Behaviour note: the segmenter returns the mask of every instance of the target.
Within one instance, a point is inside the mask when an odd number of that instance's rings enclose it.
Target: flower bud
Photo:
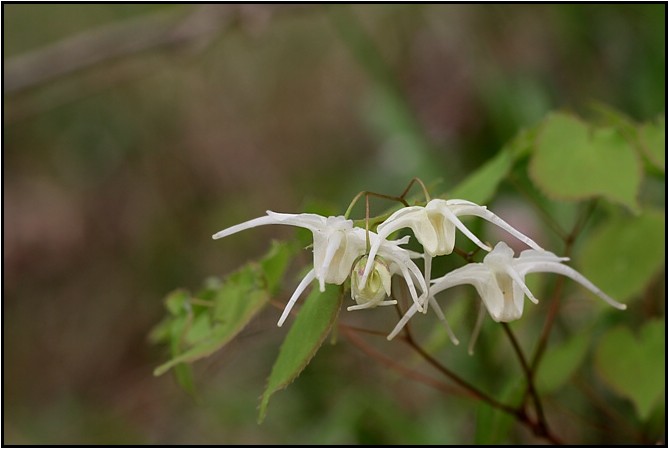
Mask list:
[[[367,262],[367,256],[363,256],[358,261],[353,268],[351,276],[351,293],[352,297],[358,305],[368,304],[372,307],[382,302],[391,292],[391,274],[387,264],[383,258],[377,256],[374,261],[371,272],[363,286],[361,283]]]

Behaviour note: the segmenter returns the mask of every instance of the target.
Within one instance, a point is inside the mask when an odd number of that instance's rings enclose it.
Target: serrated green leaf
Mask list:
[[[643,124],[639,129],[639,138],[641,149],[648,159],[660,170],[665,171],[666,159],[666,126],[664,116],[660,116],[655,122]]]
[[[218,350],[238,334],[267,302],[269,298],[268,292],[260,285],[260,270],[256,264],[249,264],[229,276],[222,284],[214,299],[213,317],[208,335],[199,335],[196,343],[166,363],[156,368],[153,375],[161,375],[171,368],[183,362],[191,362],[207,356]]]
[[[494,195],[500,182],[505,178],[513,165],[513,161],[510,152],[502,150],[498,154],[476,170],[453,189],[449,194],[449,198],[462,198],[480,204],[488,202]]]
[[[264,420],[270,398],[274,393],[284,388],[294,380],[308,364],[320,347],[335,321],[340,309],[343,298],[340,286],[327,285],[325,291],[321,293],[318,288],[313,288],[306,300],[280,348],[278,357],[274,364],[261,400],[259,416],[259,423]]]
[[[644,420],[648,417],[654,406],[664,393],[665,381],[665,357],[666,353],[665,340],[665,323],[657,320],[645,324],[639,334],[639,338],[635,338],[629,329],[621,326],[610,330],[601,338],[596,353],[595,362],[596,370],[604,382],[616,392],[632,401],[639,417]]]
[[[582,363],[588,350],[589,337],[582,335],[577,335],[562,343],[550,348],[542,359],[537,371],[535,379],[536,388],[540,394],[551,393],[557,390],[567,382]]]
[[[649,210],[636,217],[619,217],[602,224],[585,243],[579,259],[582,273],[605,292],[615,299],[624,301],[642,292],[653,277],[662,267],[665,259],[665,217],[663,212]]]
[[[592,127],[573,116],[562,113],[550,114],[542,126],[537,137],[536,147],[531,159],[529,174],[535,185],[549,197],[562,200],[581,200],[590,198],[601,197],[626,206],[633,211],[638,211],[637,196],[641,181],[641,166],[635,150],[630,142],[615,127]]]
[[[260,263],[266,282],[269,293],[273,296],[279,292],[281,286],[281,282],[293,254],[293,250],[289,244],[284,242],[273,241],[272,246],[268,254],[262,259]]]

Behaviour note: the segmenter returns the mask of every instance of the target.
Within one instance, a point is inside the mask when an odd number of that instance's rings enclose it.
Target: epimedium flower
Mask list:
[[[357,245],[357,241],[351,243],[348,238],[349,231],[353,229],[353,222],[341,216],[324,217],[316,214],[305,213],[301,214],[289,214],[266,211],[267,215],[238,224],[225,229],[213,235],[212,239],[219,239],[247,229],[270,224],[281,224],[305,228],[311,231],[313,235],[314,270],[313,277],[319,281],[320,290],[324,291],[325,283],[339,285],[343,283],[349,275],[351,266],[358,256],[356,248],[349,248]]]
[[[474,286],[482,300],[486,309],[495,322],[508,322],[516,320],[522,316],[525,296],[535,303],[539,303],[525,283],[525,275],[537,272],[550,272],[567,276],[580,284],[601,298],[610,305],[624,311],[626,306],[614,300],[577,271],[562,263],[570,259],[565,257],[559,257],[548,251],[531,249],[523,251],[518,257],[514,257],[514,252],[505,242],[499,242],[491,252],[484,258],[482,263],[471,263],[448,273],[444,276],[432,281],[429,295],[434,295],[449,288],[464,284],[470,284]],[[392,339],[416,312],[417,308],[412,305],[388,337]],[[479,315],[474,334],[477,335],[483,315]],[[476,340],[474,335],[472,341]]]
[[[408,237],[395,241],[381,240],[377,234],[353,226],[353,222],[341,216],[324,217],[316,214],[289,214],[267,211],[267,215],[244,222],[225,229],[213,235],[214,239],[222,238],[250,228],[271,224],[281,224],[306,228],[313,233],[313,267],[304,277],[289,300],[278,322],[278,326],[282,325],[300,295],[314,280],[318,280],[320,290],[324,292],[325,284],[342,285],[349,276],[354,262],[367,251],[367,239],[378,247],[378,252],[394,267],[393,272],[400,272],[409,286],[417,310],[421,310],[420,299],[414,285],[414,279],[417,279],[423,295],[428,289],[419,269],[411,259],[412,253],[398,245],[408,243]]]
[[[377,231],[382,240],[388,238],[392,233],[404,228],[410,228],[419,242],[424,247],[425,269],[424,276],[426,283],[430,283],[431,269],[431,259],[436,256],[449,254],[453,252],[455,241],[455,232],[457,228],[478,246],[488,252],[492,249],[477,237],[460,221],[459,216],[477,216],[486,220],[505,230],[509,233],[535,250],[543,250],[540,246],[530,238],[520,232],[483,206],[469,201],[458,199],[447,200],[439,199],[433,199],[424,206],[415,206],[405,207],[395,212],[377,227]],[[369,275],[378,247],[372,244],[362,281]]]
[[[410,258],[420,258],[423,254],[405,250],[397,245],[407,243],[408,236],[396,241],[392,241],[392,245],[382,245],[374,262],[372,271],[365,284],[362,284],[362,278],[368,255],[362,256],[355,265],[351,277],[351,295],[357,305],[348,307],[347,310],[360,310],[380,306],[397,304],[397,300],[384,300],[391,295],[391,278],[393,274],[402,273],[411,292],[412,285],[405,271],[407,266],[411,267],[410,273],[419,283],[423,291],[423,295],[428,294],[422,284],[423,279],[419,270]],[[458,341],[445,318],[434,297],[429,297],[429,304],[445,327],[449,337],[453,344],[458,345]],[[414,310],[418,310],[419,302],[415,301],[412,306]],[[385,257],[389,258],[392,262],[387,264]],[[386,254],[392,251],[396,254]]]

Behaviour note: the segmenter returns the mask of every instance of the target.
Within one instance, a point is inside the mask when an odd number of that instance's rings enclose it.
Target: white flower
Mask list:
[[[475,287],[491,317],[498,322],[508,322],[519,319],[522,315],[525,294],[535,303],[538,302],[526,285],[524,279],[527,274],[537,272],[551,272],[567,276],[579,283],[597,295],[613,307],[623,310],[627,307],[615,301],[574,269],[563,264],[568,258],[557,256],[549,251],[525,250],[515,259],[513,250],[503,242],[499,242],[495,247],[484,259],[482,263],[471,263],[453,271],[440,278],[433,280],[429,294],[434,295],[449,288],[464,284],[470,284]],[[413,305],[391,333],[389,339],[395,336],[417,310]]]
[[[333,217],[325,217],[314,214],[286,214],[267,211],[267,215],[225,229],[213,235],[214,239],[222,238],[247,229],[270,224],[282,224],[301,227],[311,230],[313,237],[314,267],[304,277],[289,300],[277,324],[282,325],[299,296],[316,278],[319,282],[320,290],[324,292],[325,284],[341,285],[349,277],[354,261],[367,252],[367,235],[364,229],[353,227],[353,222],[341,216]],[[378,247],[378,253],[387,259],[394,272],[401,272],[408,285],[418,310],[422,310],[419,305],[420,301],[412,279],[416,278],[423,294],[427,291],[427,286],[417,266],[411,260],[412,253],[398,246],[408,241],[408,236],[395,242],[385,240],[381,241],[375,233],[369,232],[370,242]]]
[[[342,284],[349,276],[352,264],[359,255],[359,241],[351,242],[349,236],[350,232],[353,228],[353,222],[341,216],[331,217],[325,217],[315,214],[286,214],[267,211],[267,216],[260,217],[225,229],[213,235],[212,239],[219,239],[247,229],[270,224],[281,224],[295,226],[309,229],[313,235],[314,272],[313,277],[319,281],[320,290],[324,291],[326,283],[338,285]]]
[[[460,220],[458,216],[471,215],[481,217],[505,230],[529,246],[537,250],[543,249],[531,239],[517,230],[483,206],[464,200],[455,199],[451,200],[433,199],[427,203],[425,207],[419,206],[404,207],[394,213],[378,226],[377,230],[381,242],[394,232],[404,228],[410,228],[424,249],[425,257],[425,282],[430,283],[431,261],[432,257],[449,254],[453,252],[455,241],[455,230],[458,229],[477,245],[487,251],[491,251],[490,247],[477,238]],[[374,258],[378,249],[377,245],[372,245],[364,274],[362,279],[363,284],[370,272]]]

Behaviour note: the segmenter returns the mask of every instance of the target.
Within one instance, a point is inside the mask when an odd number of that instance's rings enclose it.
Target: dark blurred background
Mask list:
[[[666,109],[666,5],[357,5],[353,6],[229,5],[3,5],[3,10],[3,371],[4,443],[23,444],[171,444],[365,444],[460,443],[471,440],[471,415],[454,409],[463,400],[439,401],[432,391],[372,366],[363,355],[344,345],[325,348],[289,391],[277,395],[264,425],[256,426],[256,406],[282,336],[274,326],[276,311],[266,312],[221,353],[195,364],[199,402],[182,392],[169,375],[154,379],[151,372],[168,354],[147,342],[147,335],[164,313],[162,297],[176,287],[197,289],[206,276],[225,273],[265,252],[270,238],[292,235],[290,230],[267,227],[221,242],[211,241],[212,232],[271,210],[295,212],[323,200],[342,212],[356,192],[366,189],[398,194],[413,175],[449,189],[498,150],[520,129],[537,123],[550,110],[586,111],[594,101],[608,104],[638,120],[648,120]],[[574,429],[580,439],[588,431]]]

